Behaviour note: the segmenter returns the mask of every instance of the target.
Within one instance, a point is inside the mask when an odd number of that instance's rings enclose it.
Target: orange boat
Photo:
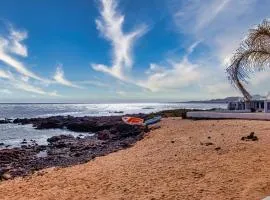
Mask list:
[[[144,119],[135,117],[122,117],[122,119],[126,124],[133,125],[143,125],[144,123]]]

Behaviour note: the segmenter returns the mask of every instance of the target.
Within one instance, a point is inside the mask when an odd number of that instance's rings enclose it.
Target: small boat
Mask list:
[[[161,116],[156,116],[156,117],[149,119],[144,122],[144,125],[151,125],[156,123],[160,121],[162,118]]]
[[[137,125],[146,126],[154,124],[160,121],[162,118],[161,116],[157,116],[152,118],[145,121],[143,120],[145,119],[135,117],[131,117],[125,116],[126,117],[122,117],[122,119],[126,124],[133,125]]]
[[[122,117],[122,119],[126,124],[133,125],[144,125],[144,119],[135,117]]]

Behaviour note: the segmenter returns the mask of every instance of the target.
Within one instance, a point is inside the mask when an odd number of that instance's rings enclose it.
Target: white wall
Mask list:
[[[270,113],[237,113],[229,112],[231,113],[221,112],[202,111],[197,111],[199,112],[188,112],[187,115],[188,118],[209,119],[249,119],[266,120],[270,120]]]

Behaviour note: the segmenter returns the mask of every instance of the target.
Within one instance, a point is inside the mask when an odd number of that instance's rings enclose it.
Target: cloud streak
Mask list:
[[[27,39],[28,35],[26,31],[20,31],[13,29],[15,28],[10,27],[9,30],[9,35],[5,38],[1,36],[0,37],[0,61],[1,61],[14,69],[19,73],[25,76],[41,81],[48,81],[40,77],[26,68],[23,63],[19,61],[12,56],[12,54],[17,55],[23,57],[27,57],[28,54],[27,47],[21,43],[26,39]]]
[[[101,64],[92,64],[92,68],[97,71],[103,72],[108,74],[123,81],[127,81],[127,74],[133,65],[132,52],[132,48],[136,39],[143,35],[146,31],[147,27],[145,25],[137,28],[131,32],[127,33],[124,33],[123,26],[125,18],[117,9],[117,0],[100,0],[101,7],[100,11],[101,17],[95,21],[98,29],[104,38],[111,42],[113,50],[113,59],[111,67]]]
[[[16,71],[17,75],[9,71],[5,71],[0,69],[0,79],[4,80],[4,83],[8,85],[13,88],[24,91],[41,95],[55,96],[56,95],[55,91],[54,93],[44,91],[42,88],[34,86],[30,83],[29,78],[43,82],[49,83],[50,81],[42,78],[37,75],[26,68],[23,63],[16,59],[14,55],[20,56],[24,58],[28,56],[28,51],[26,46],[22,42],[27,39],[28,35],[26,31],[19,31],[14,29],[12,25],[9,25],[9,33],[6,37],[0,36],[0,60],[9,67],[10,67]]]
[[[134,39],[143,34],[143,30],[136,31],[126,34],[123,32],[124,16],[117,9],[117,1],[109,0],[101,0],[100,18],[96,20],[98,30],[102,33],[103,37],[112,43],[113,49],[113,62],[111,67],[101,64],[92,64],[94,70],[103,72],[121,80],[131,83],[140,87],[148,89],[153,92],[181,92],[185,93],[189,90],[193,91],[198,96],[213,96],[234,95],[236,93],[227,80],[224,70],[227,60],[234,51],[249,28],[254,24],[259,23],[262,18],[265,17],[266,9],[261,13],[257,14],[257,10],[262,10],[263,8],[257,0],[245,0],[241,1],[223,0],[218,1],[214,0],[190,0],[179,3],[179,0],[173,0],[179,7],[173,10],[172,14],[177,30],[181,32],[180,38],[184,36],[183,46],[193,43],[186,48],[186,53],[180,55],[183,59],[175,58],[164,58],[160,63],[151,62],[149,69],[145,73],[144,77],[137,78],[128,74],[133,65],[131,54]],[[263,0],[265,5],[270,5],[266,0]],[[201,48],[194,53],[199,44]],[[129,35],[132,39],[131,42],[127,39]],[[202,52],[202,56],[198,55]]]
[[[43,90],[43,89],[30,84],[30,83],[27,82],[29,81],[22,78],[23,79],[20,79],[14,75],[10,72],[2,70],[0,70],[0,79],[6,80],[5,81],[5,83],[16,89],[22,90],[24,91],[33,93],[41,95],[56,96],[58,96],[57,93],[53,92],[47,92]]]
[[[64,72],[62,66],[62,64],[59,64],[56,69],[56,72],[53,78],[56,83],[66,86],[71,87],[77,88],[81,88],[81,87],[73,83],[65,78]]]
[[[9,79],[10,80],[11,79],[11,75],[10,72],[7,72],[0,69],[0,78],[5,79]]]
[[[202,45],[206,51],[203,50],[204,56],[200,57],[195,56],[195,60],[190,60],[191,62],[196,64],[201,73],[206,77],[198,81],[198,85],[201,93],[204,92],[204,95],[221,96],[235,94],[235,90],[226,81],[226,75],[224,70],[229,59],[238,46],[248,29],[261,22],[263,18],[267,17],[268,13],[266,7],[270,7],[270,2],[265,0],[260,1],[256,0],[245,0],[241,1],[223,0],[218,1],[212,0],[207,0],[203,1],[197,0],[190,0],[188,1],[184,1],[182,5],[174,7],[172,14],[177,30],[180,30],[181,34],[184,34],[188,41],[200,40]],[[178,0],[172,0],[172,2],[179,2]]]
[[[223,0],[218,1],[214,0],[207,0],[203,1],[193,0],[185,1],[185,4],[178,8],[173,14],[174,21],[177,27],[182,33],[187,34],[189,38],[197,40],[198,38],[203,40],[205,45],[209,47],[213,54],[212,56],[217,58],[221,65],[225,64],[227,59],[230,57],[237,47],[247,30],[255,24],[258,24],[266,16],[262,8],[270,6],[269,2],[265,0],[258,2],[258,0],[245,0],[241,1]],[[258,14],[257,10],[262,10],[262,12]]]
[[[31,71],[27,69],[27,67],[20,61],[14,56],[19,56],[24,58],[28,58],[28,51],[27,46],[23,44],[23,41],[29,37],[27,31],[22,31],[16,30],[13,26],[9,24],[8,35],[4,37],[5,36],[0,36],[0,59],[6,66],[11,68],[15,72],[5,71],[0,69],[0,79],[4,79],[6,84],[8,84],[12,87],[16,89],[24,91],[41,95],[55,96],[59,96],[56,91],[52,92],[47,92],[43,89],[34,85],[32,80],[36,80],[40,82],[37,84],[48,86],[52,84],[58,84],[70,87],[80,88],[78,85],[74,84],[70,81],[65,78],[64,73],[62,69],[62,65],[57,66],[56,72],[52,80],[42,78]]]

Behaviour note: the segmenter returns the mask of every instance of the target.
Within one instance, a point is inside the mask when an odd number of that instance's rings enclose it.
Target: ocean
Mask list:
[[[46,117],[60,115],[83,116],[106,116],[119,115],[143,113],[148,113],[181,108],[198,109],[226,108],[227,104],[193,103],[115,103],[113,104],[0,104],[0,119],[5,118],[13,119],[18,118],[23,118]],[[36,130],[30,125],[2,124],[0,124],[0,143],[13,147],[20,146],[20,145],[24,138],[28,141],[31,140],[35,140],[39,144],[46,144],[47,138],[54,136],[54,135],[69,134],[76,136],[81,134],[65,130],[60,130],[56,129],[50,130]]]

